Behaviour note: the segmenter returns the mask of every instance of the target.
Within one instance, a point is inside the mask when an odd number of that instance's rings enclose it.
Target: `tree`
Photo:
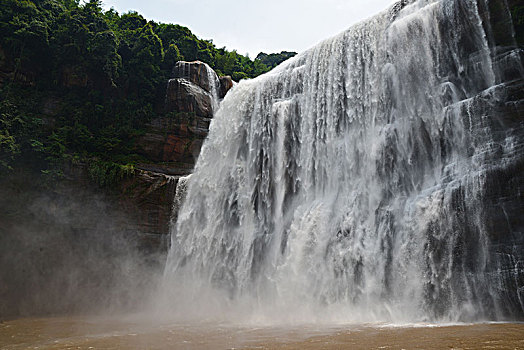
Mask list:
[[[139,93],[143,96],[153,99],[155,86],[159,83],[159,79],[161,78],[160,69],[164,56],[162,40],[154,33],[151,24],[146,24],[141,30],[135,44],[131,49],[132,57],[129,61],[127,69],[129,80],[129,84],[136,87],[135,93]]]
[[[164,59],[162,64],[162,68],[164,71],[168,71],[172,69],[176,63],[176,62],[180,61],[184,59],[180,52],[179,48],[174,43],[169,45],[169,47],[165,50]]]

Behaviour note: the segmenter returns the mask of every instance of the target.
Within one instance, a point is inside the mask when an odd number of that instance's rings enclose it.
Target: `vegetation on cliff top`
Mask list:
[[[106,163],[131,164],[140,160],[133,147],[134,139],[143,132],[145,124],[154,117],[162,114],[166,83],[176,62],[180,60],[200,60],[207,63],[221,75],[231,75],[235,80],[254,77],[266,72],[295,53],[261,54],[253,60],[236,52],[216,47],[212,41],[198,38],[186,27],[149,21],[136,12],[120,14],[113,10],[103,11],[100,0],[91,0],[84,3],[77,0],[1,0],[0,8],[0,173],[8,171],[17,163],[32,167],[46,175],[60,175],[60,165],[65,161],[95,162],[91,169],[111,168]],[[97,178],[101,171],[93,171]]]

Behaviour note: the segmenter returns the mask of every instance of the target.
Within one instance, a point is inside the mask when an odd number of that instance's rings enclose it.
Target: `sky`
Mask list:
[[[284,51],[303,51],[323,40],[335,35],[350,27],[351,25],[382,11],[395,2],[394,0],[200,0],[103,0],[105,10],[113,8],[120,13],[136,10],[146,18],[158,22],[180,24],[189,28],[194,34],[203,39],[212,39],[216,47],[225,47],[229,50],[236,50],[241,54],[248,54],[252,59],[260,52],[270,53]]]

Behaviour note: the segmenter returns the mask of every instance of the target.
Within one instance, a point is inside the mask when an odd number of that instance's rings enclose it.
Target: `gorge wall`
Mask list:
[[[241,83],[223,100],[188,186],[187,196],[173,229],[164,285],[163,309],[185,318],[278,322],[363,322],[464,321],[522,319],[524,315],[524,197],[523,51],[516,34],[510,2],[490,0],[400,1],[388,10],[295,57],[264,76]]]

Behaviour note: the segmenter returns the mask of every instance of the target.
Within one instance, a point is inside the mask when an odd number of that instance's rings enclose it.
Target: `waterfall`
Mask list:
[[[206,64],[204,64],[206,68],[207,79],[209,83],[210,89],[209,93],[211,94],[212,108],[213,113],[214,113],[218,110],[219,106],[219,101],[220,101],[218,92],[218,88],[220,84],[219,79],[215,71]]]
[[[173,202],[171,212],[170,227],[175,227],[178,217],[178,213],[180,210],[187,193],[187,184],[192,175],[188,175],[186,176],[180,176],[176,178],[176,184],[174,192]]]
[[[502,318],[524,313],[524,261],[517,245],[519,230],[515,213],[522,215],[522,196],[516,195],[517,207],[497,228],[490,219],[492,197],[503,198],[494,188],[504,188],[497,175],[522,185],[522,157],[524,149],[522,115],[511,118],[499,111],[508,104],[510,85],[523,80],[522,51],[515,45],[499,49],[490,37],[486,0],[404,1],[293,58],[261,77],[240,82],[225,98],[213,120],[174,230],[163,283],[172,312],[201,318],[218,317],[244,317],[261,321],[332,322],[405,321],[458,321]],[[517,177],[511,177],[511,169],[517,169]]]

